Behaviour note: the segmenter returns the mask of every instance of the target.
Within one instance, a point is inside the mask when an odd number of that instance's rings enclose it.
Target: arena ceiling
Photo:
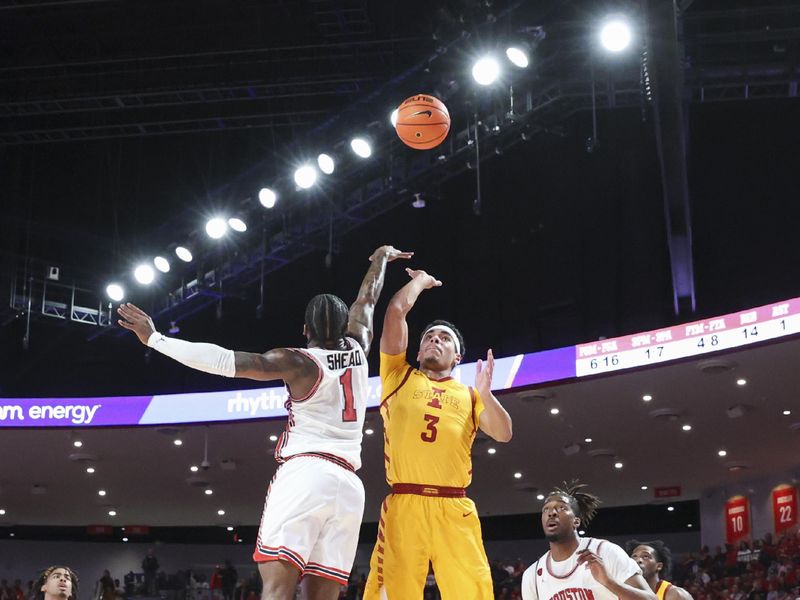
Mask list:
[[[696,307],[675,309],[673,268],[665,191],[663,148],[642,74],[647,54],[589,62],[585,44],[606,4],[580,1],[492,2],[273,1],[125,3],[113,0],[0,2],[0,396],[68,396],[173,392],[250,386],[197,374],[146,353],[134,338],[52,318],[14,304],[11,292],[57,265],[61,284],[87,290],[90,305],[110,279],[124,277],[134,264],[187,239],[201,243],[204,219],[221,207],[251,215],[249,238],[205,250],[201,262],[146,290],[130,285],[132,300],[155,312],[175,286],[260,247],[262,233],[297,250],[268,263],[266,276],[205,289],[209,303],[157,321],[166,330],[177,317],[180,336],[249,351],[302,343],[302,310],[310,295],[329,290],[351,301],[373,248],[386,242],[417,252],[412,265],[436,273],[446,285],[423,296],[411,317],[412,330],[439,316],[455,321],[467,335],[467,360],[475,360],[490,346],[501,357],[660,327],[798,296],[800,158],[797,152],[800,8],[789,1],[684,0],[678,3],[684,56],[685,152]],[[697,498],[706,485],[740,481],[752,474],[797,468],[797,439],[778,410],[795,409],[794,341],[735,354],[736,370],[728,375],[704,376],[690,363],[557,387],[551,400],[504,397],[515,419],[516,439],[491,456],[477,443],[475,496],[483,514],[530,512],[537,489],[576,474],[595,484],[611,506],[650,501],[640,485],[683,485],[685,498]],[[86,431],[86,451],[101,457],[91,478],[71,460],[68,432],[3,431],[0,500],[8,523],[83,524],[100,521],[111,504],[123,520],[155,524],[207,524],[223,505],[229,522],[254,523],[273,467],[267,437],[278,423],[215,425],[209,431],[214,496],[186,483],[188,465],[202,456],[203,427],[186,429],[184,447],[174,448],[169,436],[152,430]],[[424,175],[402,186],[393,165],[414,153],[385,137],[369,167],[348,166],[321,192],[307,196],[286,193],[286,202],[264,218],[254,199],[257,187],[288,175],[296,161],[329,147],[339,152],[355,129],[385,135],[387,111],[403,98],[422,91],[440,93],[453,114],[452,152]],[[468,79],[472,59],[487,47],[496,48],[521,35],[538,47],[532,69],[479,98]],[[481,210],[476,212],[476,161],[457,147],[477,108],[495,116],[500,132],[482,131]],[[383,488],[378,433],[365,441],[368,518],[373,518]],[[568,457],[562,449],[587,437],[626,461],[618,472],[583,448]],[[532,111],[521,123],[507,117],[509,82],[530,93]],[[388,191],[356,215],[345,204],[355,192],[367,197],[375,185]],[[714,452],[722,445],[748,468],[731,472]],[[391,265],[383,301],[405,281],[401,268]],[[667,423],[647,416],[654,408],[674,408],[682,420]],[[724,411],[741,400],[755,409],[731,420]],[[320,219],[331,226],[312,236],[305,233]],[[549,401],[563,403],[558,418],[545,411]],[[751,380],[742,390],[730,384],[734,374]],[[233,472],[218,466],[223,457],[237,460]],[[411,207],[415,192],[427,201],[424,209]],[[680,431],[683,416],[692,419],[692,433]],[[647,2],[614,7],[642,12]],[[649,406],[640,401],[646,387],[655,397]],[[30,494],[35,483],[47,487],[47,494]],[[110,493],[98,503],[100,485]]]
[[[474,479],[469,491],[483,517],[537,512],[541,503],[535,496],[574,476],[590,484],[609,507],[701,499],[704,491],[723,486],[732,494],[747,492],[748,480],[771,475],[800,477],[800,407],[796,392],[800,383],[796,362],[800,340],[792,340],[715,357],[504,395],[500,398],[514,420],[514,438],[509,444],[497,444],[481,435],[473,448]],[[267,486],[275,470],[270,437],[283,431],[282,421],[173,428],[95,429],[72,432],[65,430],[5,430],[0,437],[0,452],[6,458],[0,492],[1,524],[201,526],[257,524]],[[369,412],[365,426],[375,432],[364,437],[362,478],[367,492],[365,522],[377,521],[380,503],[387,490],[383,474],[382,429],[378,413]],[[680,486],[680,497],[657,501],[654,488]],[[189,466],[203,464],[207,434],[209,467],[192,473]],[[84,443],[79,450],[72,446],[76,436]],[[88,464],[96,467],[93,475],[84,472]],[[176,437],[184,442],[179,448],[173,444]]]

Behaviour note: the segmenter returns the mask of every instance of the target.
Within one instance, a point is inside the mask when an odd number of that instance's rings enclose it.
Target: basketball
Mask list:
[[[437,147],[446,137],[450,128],[450,118],[449,113],[444,103],[431,95],[420,94],[408,98],[399,105],[395,128],[400,139],[411,148],[423,150]]]

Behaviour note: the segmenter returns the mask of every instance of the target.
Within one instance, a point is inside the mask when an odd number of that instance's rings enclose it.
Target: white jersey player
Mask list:
[[[657,600],[645,581],[637,564],[617,545],[607,541],[590,538],[581,538],[577,532],[581,526],[585,527],[594,515],[599,501],[595,496],[582,491],[584,485],[575,483],[555,490],[545,499],[541,519],[545,535],[551,549],[524,572],[522,580],[522,599],[528,600]]]
[[[373,311],[383,286],[386,263],[395,259],[412,257],[412,253],[398,251],[390,246],[382,246],[370,256],[371,265],[361,285],[357,299],[349,309],[338,297],[328,294],[316,295],[306,307],[304,333],[308,341],[308,349],[278,348],[262,354],[233,351],[211,344],[187,342],[158,334],[150,317],[132,304],[122,304],[118,310],[121,326],[134,332],[142,343],[192,368],[229,377],[243,377],[262,381],[283,379],[289,392],[287,426],[276,447],[276,458],[280,464],[268,491],[254,554],[263,582],[263,600],[293,600],[300,575],[310,575],[306,589],[311,600],[335,600],[348,577],[354,560],[364,505],[364,487],[354,471],[360,467],[361,437],[366,404],[368,369],[366,359],[372,338]]]
[[[276,445],[275,458],[280,463],[298,455],[323,454],[345,462],[350,470],[358,470],[361,465],[361,442],[368,390],[368,369],[365,351],[355,339],[347,337],[345,341],[346,349],[327,350],[319,348],[289,349],[308,357],[318,368],[318,376],[310,391],[303,396],[294,396],[289,387],[289,398],[285,405],[289,415],[285,431],[280,437]]]

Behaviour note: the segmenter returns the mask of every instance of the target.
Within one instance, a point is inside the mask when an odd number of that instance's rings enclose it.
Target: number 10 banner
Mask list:
[[[748,499],[744,496],[735,496],[728,499],[725,505],[726,542],[730,544],[735,544],[742,540],[749,538],[751,533],[750,516],[750,504]]]
[[[795,526],[798,522],[798,496],[797,489],[793,486],[787,484],[783,484],[776,487],[772,490],[772,505],[775,535],[778,535],[787,530]]]

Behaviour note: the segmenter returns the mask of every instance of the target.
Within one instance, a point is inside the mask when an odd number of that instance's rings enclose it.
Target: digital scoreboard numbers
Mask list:
[[[698,356],[723,350],[735,349],[752,344],[800,333],[800,297],[795,299],[695,322],[576,346],[576,373],[578,377],[605,373]]]

